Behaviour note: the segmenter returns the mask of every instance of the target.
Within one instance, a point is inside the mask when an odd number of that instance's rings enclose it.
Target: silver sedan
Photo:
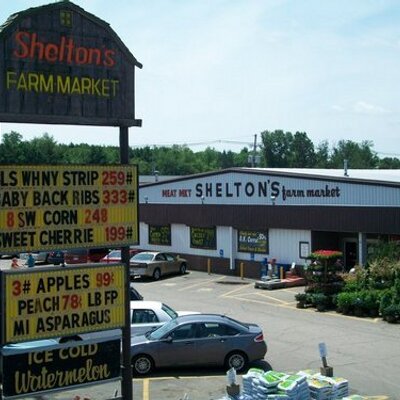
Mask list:
[[[130,260],[130,274],[131,278],[138,276],[143,276],[152,278],[155,280],[159,280],[162,276],[176,273],[185,274],[187,269],[187,260],[182,258],[178,255],[166,252],[143,251],[133,256]]]

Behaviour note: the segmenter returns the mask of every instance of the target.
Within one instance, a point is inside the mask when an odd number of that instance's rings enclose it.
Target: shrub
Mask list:
[[[307,294],[305,293],[298,293],[295,295],[295,299],[296,301],[306,303],[307,298]]]
[[[400,321],[400,304],[391,304],[382,310],[382,317],[387,321],[393,323]]]
[[[336,299],[338,311],[343,313],[344,314],[350,314],[354,311],[354,307],[355,301],[357,298],[357,293],[359,292],[342,292],[338,294]]]
[[[326,295],[322,293],[315,293],[313,296],[313,302],[316,307],[318,311],[323,311],[331,305],[329,296]]]

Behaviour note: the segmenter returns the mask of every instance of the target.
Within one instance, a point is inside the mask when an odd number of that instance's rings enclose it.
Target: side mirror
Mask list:
[[[168,336],[163,340],[167,343],[172,343],[173,339],[172,336]]]

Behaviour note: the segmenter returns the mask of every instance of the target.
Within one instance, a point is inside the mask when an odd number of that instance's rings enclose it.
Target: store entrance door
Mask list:
[[[358,247],[356,242],[345,242],[345,248],[344,261],[346,270],[348,271],[352,268],[357,264],[357,247]]]

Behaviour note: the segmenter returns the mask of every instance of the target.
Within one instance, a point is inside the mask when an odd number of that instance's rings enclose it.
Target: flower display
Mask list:
[[[322,260],[327,260],[336,259],[342,257],[343,253],[339,251],[335,250],[316,250],[307,257],[311,259]]]

